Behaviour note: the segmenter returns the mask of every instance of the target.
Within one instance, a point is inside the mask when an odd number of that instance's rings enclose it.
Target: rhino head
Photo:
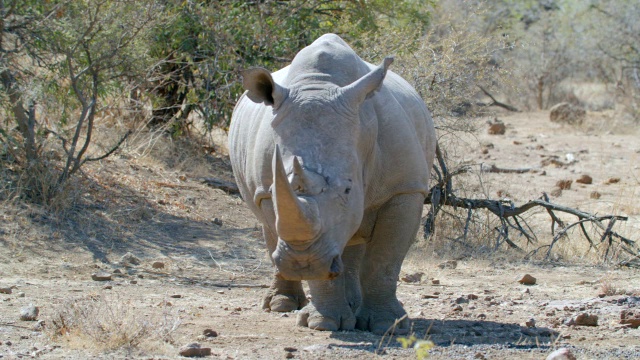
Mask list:
[[[243,84],[250,100],[272,107],[273,115],[271,122],[275,141],[271,165],[271,199],[258,204],[263,212],[273,212],[265,218],[275,219],[274,224],[266,224],[277,232],[277,243],[271,255],[281,277],[287,280],[334,279],[344,270],[341,255],[346,245],[359,228],[363,217],[365,192],[363,178],[365,158],[371,154],[371,132],[363,128],[362,103],[381,86],[387,70],[393,59],[387,57],[382,64],[365,75],[344,86],[336,85],[336,81],[325,81],[326,77],[298,77],[299,81],[290,81],[287,87],[276,83],[266,69],[251,69],[243,72]]]

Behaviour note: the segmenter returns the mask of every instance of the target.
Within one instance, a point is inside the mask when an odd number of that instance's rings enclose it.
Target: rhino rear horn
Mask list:
[[[274,81],[269,71],[263,68],[252,68],[242,71],[243,85],[244,89],[247,90],[247,97],[254,102],[272,106],[277,109],[288,95],[288,90]]]
[[[272,168],[274,177],[273,182],[272,194],[276,216],[276,230],[280,238],[285,241],[310,241],[316,238],[320,231],[321,227],[319,219],[319,212],[316,203],[297,196],[293,190],[288,180],[280,152],[279,148],[276,144],[276,147],[273,158]]]
[[[348,99],[348,103],[358,106],[367,98],[373,95],[381,86],[385,77],[388,68],[394,60],[393,57],[386,57],[381,65],[380,65],[356,81],[342,88],[343,95]]]

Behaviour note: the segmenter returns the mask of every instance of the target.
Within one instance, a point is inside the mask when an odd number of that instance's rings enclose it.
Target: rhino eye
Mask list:
[[[351,190],[351,187],[348,187],[346,188],[344,193],[347,194],[349,194]]]

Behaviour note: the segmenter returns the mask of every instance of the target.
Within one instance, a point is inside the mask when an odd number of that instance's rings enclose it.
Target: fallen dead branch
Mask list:
[[[537,169],[531,168],[500,168],[495,165],[490,165],[492,166],[481,166],[481,171],[483,172],[496,173],[525,173],[536,170]]]
[[[200,181],[205,184],[211,187],[215,188],[220,189],[230,194],[239,194],[238,186],[234,183],[225,181],[219,179],[211,178],[201,178]]]
[[[436,153],[438,163],[434,168],[439,182],[433,187],[425,200],[425,204],[431,204],[431,209],[424,224],[425,238],[433,232],[436,214],[446,205],[456,208],[468,209],[462,240],[466,240],[469,224],[472,220],[473,211],[480,209],[487,210],[499,218],[501,225],[495,228],[498,234],[495,243],[496,249],[504,243],[513,248],[523,252],[521,247],[516,244],[509,232],[510,228],[526,238],[527,244],[537,243],[537,237],[521,215],[534,208],[539,207],[545,208],[551,219],[551,232],[554,236],[550,244],[541,246],[526,254],[524,258],[529,258],[541,250],[546,248],[546,259],[550,256],[553,248],[560,239],[566,238],[569,230],[575,227],[579,226],[583,235],[589,243],[590,249],[595,249],[604,244],[604,260],[610,260],[609,256],[614,246],[631,256],[637,259],[640,249],[635,241],[625,237],[613,230],[617,221],[627,221],[628,217],[616,215],[609,215],[599,216],[573,208],[550,202],[548,197],[545,193],[538,199],[530,201],[517,207],[511,200],[474,199],[462,198],[455,195],[452,189],[452,178],[461,173],[468,171],[468,168],[460,168],[451,173],[449,171],[439,146]],[[574,222],[567,224],[557,217],[556,212],[560,212],[573,215],[578,219]],[[585,227],[585,223],[592,223],[599,231],[599,239],[594,240]],[[505,171],[508,172],[524,172],[525,169],[507,169],[519,171]],[[626,264],[633,263],[627,260]],[[556,233],[556,224],[558,229]]]

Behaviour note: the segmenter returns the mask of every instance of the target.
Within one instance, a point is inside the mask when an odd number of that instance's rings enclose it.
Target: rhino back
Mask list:
[[[404,193],[420,192],[427,195],[429,187],[429,177],[435,152],[436,139],[434,125],[431,115],[424,102],[410,84],[398,75],[389,71],[380,90],[368,101],[373,105],[377,124],[377,131],[372,160],[369,164],[369,177],[370,182],[367,191],[367,197],[371,207],[376,207],[384,203],[393,195]]]

